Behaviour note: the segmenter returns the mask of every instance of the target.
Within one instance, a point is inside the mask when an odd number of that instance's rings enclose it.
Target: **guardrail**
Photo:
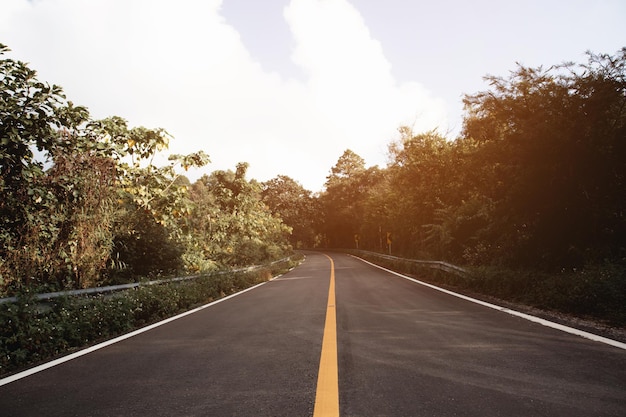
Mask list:
[[[389,260],[398,261],[408,262],[454,274],[463,277],[467,276],[468,272],[467,270],[458,266],[442,261],[420,260],[396,257],[375,252],[363,251],[359,250],[350,252],[354,252],[368,255]]]
[[[75,296],[101,294],[116,292],[136,288],[142,286],[158,285],[168,283],[196,279],[202,276],[208,276],[221,275],[231,273],[249,272],[269,266],[288,261],[292,257],[286,257],[268,264],[262,265],[256,265],[243,268],[235,269],[204,274],[200,274],[166,279],[138,282],[109,286],[72,290],[44,293],[34,295],[35,300],[44,301],[65,296]],[[6,303],[13,303],[17,301],[19,297],[12,297],[0,298],[0,305]]]

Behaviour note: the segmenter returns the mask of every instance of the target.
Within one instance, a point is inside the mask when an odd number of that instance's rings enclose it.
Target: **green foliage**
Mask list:
[[[301,184],[287,176],[280,175],[275,178],[263,183],[261,195],[262,200],[268,207],[273,215],[280,217],[285,224],[293,229],[289,240],[293,247],[306,247],[310,248],[315,246],[317,239],[314,228],[315,219],[320,216],[320,211],[316,199],[313,198],[310,191],[303,188]]]
[[[0,281],[0,285],[30,285],[31,281],[55,283],[62,286],[65,281],[75,281],[77,286],[92,282],[108,253],[110,238],[104,230],[110,219],[109,199],[112,180],[112,165],[105,153],[106,146],[92,142],[90,137],[82,133],[80,127],[88,118],[87,110],[66,100],[60,87],[48,85],[36,80],[36,73],[21,62],[8,59],[0,59],[0,143]],[[52,169],[44,170],[44,161],[54,164]],[[9,49],[0,44],[0,56]],[[103,222],[93,224],[95,217]]]
[[[466,97],[465,101],[468,114],[465,123],[464,135],[467,141],[475,141],[480,145],[468,163],[480,172],[485,185],[470,184],[494,203],[494,222],[485,235],[493,250],[493,257],[503,258],[507,264],[525,266],[535,265],[554,270],[564,267],[578,267],[590,262],[601,262],[604,258],[619,259],[625,256],[626,220],[623,215],[626,168],[623,162],[626,152],[626,48],[614,56],[588,54],[589,62],[576,67],[572,64],[551,67],[547,70],[520,67],[507,79],[488,77],[491,90]]]
[[[144,277],[173,274],[183,269],[183,261],[182,256],[184,249],[181,243],[174,238],[165,226],[156,222],[150,213],[142,210],[131,210],[124,218],[128,227],[123,234],[118,234],[115,239],[114,255],[116,260],[122,267],[109,271],[110,276],[117,278],[117,283],[123,276],[132,281],[133,277],[140,276]]]
[[[36,285],[50,288],[85,287],[101,284],[108,276],[103,271],[124,269],[129,274],[147,275],[174,271],[181,267],[189,241],[189,234],[185,228],[192,204],[187,197],[188,186],[178,181],[177,166],[184,169],[209,163],[205,152],[171,156],[169,165],[157,167],[152,164],[154,156],[166,147],[171,137],[162,129],[128,128],[126,121],[118,116],[98,121],[90,120],[87,110],[66,100],[60,87],[48,85],[37,80],[36,73],[23,63],[2,57],[0,64],[0,286],[9,292]],[[4,55],[9,49],[0,44],[0,55]]]
[[[282,222],[280,218],[274,216],[263,202],[261,195],[261,185],[255,181],[246,181],[247,164],[238,164],[236,171],[216,171],[209,176],[204,176],[191,186],[191,198],[195,207],[190,220],[190,229],[197,243],[196,250],[201,253],[200,259],[210,259],[222,266],[246,265],[257,264],[282,257],[292,251],[287,239],[292,230]]]
[[[355,247],[356,243],[356,237],[362,235],[365,241],[372,240],[372,228],[365,228],[362,220],[366,214],[366,203],[368,196],[368,191],[382,179],[378,167],[366,168],[364,160],[351,150],[346,150],[338,160],[335,166],[331,170],[331,174],[327,177],[326,190],[319,198],[323,214],[319,219],[323,220],[318,224],[318,229],[324,237],[324,246],[339,248]],[[377,224],[374,229],[378,230]]]
[[[455,171],[454,160],[456,150],[454,144],[434,132],[415,135],[407,128],[400,128],[401,138],[399,143],[392,144],[390,149],[393,161],[389,168],[390,181],[396,190],[392,196],[393,202],[390,206],[390,218],[396,238],[395,250],[412,255],[428,254],[429,258],[445,259],[452,239],[451,231],[443,224],[448,217],[444,209],[459,202],[463,195],[463,191],[453,179]]]
[[[542,306],[624,322],[624,266],[626,262],[626,163],[626,47],[613,56],[588,53],[587,63],[555,65],[547,69],[519,67],[506,78],[488,76],[489,90],[465,96],[466,115],[462,135],[452,142],[435,132],[415,134],[410,128],[400,127],[400,139],[389,147],[389,166],[366,168],[364,159],[347,149],[332,168],[323,193],[315,196],[288,177],[280,176],[263,184],[246,180],[247,164],[239,164],[234,171],[215,171],[192,184],[176,172],[210,162],[205,152],[171,156],[166,166],[156,167],[153,159],[168,146],[171,136],[162,128],[130,127],[120,116],[92,121],[86,109],[67,100],[60,87],[43,83],[25,63],[5,58],[8,48],[0,44],[0,287],[5,293],[22,294],[20,304],[2,307],[3,346],[10,346],[10,364],[55,354],[63,342],[73,346],[167,315],[192,302],[196,294],[225,294],[244,285],[248,278],[213,277],[204,289],[183,290],[185,285],[135,292],[136,299],[118,298],[55,305],[46,314],[35,310],[27,293],[136,280],[140,276],[216,270],[228,266],[258,264],[283,257],[297,246],[355,247],[423,259],[438,259],[485,269],[468,282],[453,277],[433,275],[444,283]]]
[[[400,140],[390,146],[390,163],[385,169],[365,169],[363,159],[347,150],[332,170],[320,199],[323,214],[315,226],[328,238],[324,243],[331,247],[354,248],[357,235],[361,249],[387,251],[386,234],[392,233],[394,254],[475,265],[491,264],[514,268],[531,268],[552,272],[567,268],[611,262],[626,263],[626,226],[624,190],[626,182],[626,48],[613,56],[588,53],[588,62],[582,65],[564,64],[545,69],[519,66],[508,78],[488,76],[489,90],[465,97],[466,115],[462,136],[452,142],[434,132],[414,134],[410,128],[400,127]]]
[[[474,280],[469,288],[475,291],[545,309],[576,315],[580,317],[590,317],[617,326],[624,326],[626,322],[626,268],[622,265],[604,264],[581,269],[564,269],[558,272],[549,273],[525,270],[515,270],[499,267],[478,267],[473,272]]]

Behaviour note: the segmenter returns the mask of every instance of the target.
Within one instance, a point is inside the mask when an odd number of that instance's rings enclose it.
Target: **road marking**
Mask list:
[[[294,280],[311,279],[315,277],[305,276],[299,276],[301,277],[295,276],[297,277],[282,278],[278,278],[271,280],[274,281],[285,281]]]
[[[482,306],[500,311],[536,323],[597,342],[603,343],[611,346],[626,350],[626,343],[615,340],[577,329],[534,316],[490,303],[444,289],[410,277],[380,266],[353,255],[350,255],[363,262],[390,273],[405,279],[436,290]]]
[[[313,417],[329,417],[339,416],[338,372],[337,353],[336,320],[335,289],[335,272],[334,263],[331,257],[325,255],[330,261],[331,267],[330,282],[321,354],[317,385],[316,397]]]

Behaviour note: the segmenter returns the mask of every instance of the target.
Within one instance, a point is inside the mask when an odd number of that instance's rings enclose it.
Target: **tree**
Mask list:
[[[202,152],[184,156],[176,155],[169,166],[158,168],[149,163],[156,153],[166,147],[170,136],[162,129],[128,128],[124,119],[114,117],[100,121],[91,121],[86,108],[75,106],[65,98],[61,88],[37,81],[36,72],[21,62],[3,58],[0,62],[0,285],[7,287],[42,285],[56,288],[89,286],[102,282],[102,272],[107,266],[124,264],[120,235],[141,236],[154,228],[146,227],[145,221],[155,223],[164,229],[168,239],[183,237],[181,218],[189,213],[186,186],[176,184],[175,165],[186,167],[208,163],[208,157]],[[143,258],[151,257],[151,266],[159,267],[158,257],[153,252]],[[4,55],[9,49],[0,44],[0,55]]]
[[[66,100],[60,87],[42,83],[36,79],[36,72],[28,67],[25,63],[4,58],[0,62],[0,185],[2,196],[0,200],[0,217],[2,224],[2,255],[6,256],[6,251],[14,249],[12,244],[22,232],[28,220],[31,201],[38,201],[43,198],[33,184],[43,175],[44,166],[43,161],[35,158],[35,151],[42,153],[44,158],[50,158],[52,154],[66,146],[66,142],[58,140],[58,132],[60,128],[72,129],[85,120],[87,115],[86,109],[74,106]],[[10,50],[4,45],[0,44],[0,57]]]
[[[312,196],[310,191],[305,189],[301,184],[287,176],[280,175],[275,178],[263,183],[261,195],[262,200],[269,208],[273,215],[281,218],[284,223],[292,228],[292,233],[290,237],[290,242],[293,247],[314,247],[316,243],[315,229],[313,225],[317,216],[319,215],[317,208],[317,202]]]
[[[41,281],[45,276],[62,282],[69,277],[92,279],[110,245],[110,237],[100,229],[94,218],[101,220],[108,217],[109,211],[102,202],[109,199],[112,175],[111,160],[106,156],[106,144],[92,142],[89,136],[81,133],[79,128],[88,120],[88,111],[83,107],[76,107],[66,99],[60,87],[40,82],[36,77],[36,72],[22,62],[4,58],[0,62],[0,239],[0,280],[5,285]],[[5,46],[0,44],[0,56],[10,50]],[[53,164],[54,168],[46,172],[44,163]]]
[[[185,170],[193,166],[203,166],[209,162],[208,156],[202,151],[186,155],[170,155],[168,165],[158,167],[151,163],[158,152],[167,148],[170,137],[164,129],[148,129],[143,127],[129,128],[126,121],[118,116],[90,123],[89,127],[97,138],[104,138],[111,143],[113,149],[112,156],[116,162],[118,183],[117,196],[118,215],[115,225],[114,249],[112,253],[112,264],[123,270],[125,276],[139,275],[144,276],[175,272],[184,267],[184,254],[192,244],[186,227],[188,218],[192,212],[191,202],[188,197],[188,187],[175,170],[180,166]],[[119,276],[121,271],[111,271]]]
[[[477,186],[484,196],[494,202],[496,220],[490,234],[491,246],[498,249],[492,257],[503,257],[512,263],[556,268],[580,266],[587,262],[596,262],[606,257],[615,259],[622,256],[626,246],[623,190],[626,173],[623,161],[626,154],[626,84],[625,79],[626,47],[615,56],[588,54],[588,62],[582,65],[566,64],[554,66],[547,69],[519,67],[509,78],[486,77],[492,89],[464,98],[468,114],[464,127],[464,136],[481,144],[480,151],[473,156],[481,161],[486,187]]]
[[[453,239],[449,231],[441,228],[441,220],[442,210],[460,201],[463,191],[456,180],[455,174],[457,170],[456,151],[454,144],[433,131],[415,135],[409,128],[400,127],[400,141],[391,144],[390,149],[391,162],[389,168],[389,193],[394,202],[388,209],[391,224],[396,231],[395,247],[405,254],[425,258],[441,258],[450,248]]]
[[[342,180],[351,178],[365,170],[365,160],[348,148],[339,158],[336,163],[331,169],[331,174],[327,177],[327,181],[325,184],[326,188],[331,187]]]
[[[192,217],[192,231],[196,241],[203,242],[201,249],[202,258],[213,260],[218,266],[242,266],[274,260],[290,252],[291,248],[288,243],[288,236],[291,231],[278,217],[274,217],[267,206],[261,201],[261,186],[257,181],[246,181],[247,163],[239,163],[234,171],[215,171],[209,176],[204,176],[192,185],[191,197],[195,207]]]
[[[319,198],[324,213],[323,222],[319,222],[318,227],[325,237],[327,246],[339,248],[348,248],[356,246],[356,238],[361,239],[360,235],[369,236],[363,242],[370,241],[369,247],[376,241],[375,233],[365,228],[364,218],[365,203],[369,190],[380,178],[378,167],[366,168],[364,159],[349,149],[340,156],[335,166],[331,168],[331,174],[327,177],[326,188]]]

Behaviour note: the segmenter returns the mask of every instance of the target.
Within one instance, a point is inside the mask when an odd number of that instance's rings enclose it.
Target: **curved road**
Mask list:
[[[401,278],[346,255],[332,254],[335,279],[331,281],[331,261],[325,254],[308,253],[304,263],[289,273],[242,294],[72,360],[12,382],[0,381],[0,415],[15,416],[302,416],[321,415],[324,408],[315,402],[338,388],[338,408],[341,416],[626,416],[626,350],[591,341],[466,301]],[[337,367],[320,365],[323,338],[325,354]],[[335,319],[335,332],[328,330]]]

